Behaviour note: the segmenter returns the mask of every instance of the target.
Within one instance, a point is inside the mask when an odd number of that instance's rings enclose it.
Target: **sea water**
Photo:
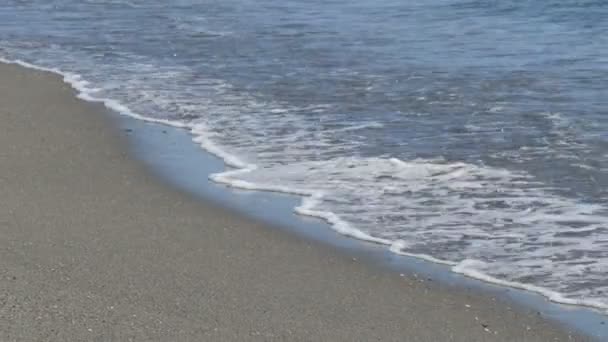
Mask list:
[[[210,179],[236,187],[293,193],[303,196],[297,213],[324,218],[340,233],[386,245],[391,251],[451,265],[453,270],[476,278],[539,292],[556,301],[608,309],[608,2],[583,0],[499,1],[426,0],[422,1],[375,0],[323,1],[272,0],[174,1],[148,0],[4,0],[0,6],[0,58],[63,73],[85,99],[100,101],[126,115],[188,129],[200,147],[225,159],[227,172],[212,175]]]

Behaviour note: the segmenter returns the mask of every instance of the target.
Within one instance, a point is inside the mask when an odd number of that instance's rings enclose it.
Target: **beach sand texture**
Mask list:
[[[113,127],[102,106],[77,100],[72,89],[56,75],[3,64],[0,68],[0,341],[563,341],[584,339],[532,312],[511,309],[489,297],[451,288],[378,269],[329,248],[268,227],[220,207],[193,198],[161,182],[128,155],[123,133]]]

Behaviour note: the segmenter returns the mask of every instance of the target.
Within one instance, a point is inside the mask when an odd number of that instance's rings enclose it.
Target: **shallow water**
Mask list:
[[[608,308],[608,154],[608,98],[608,3],[597,1],[489,2],[444,0],[420,1],[365,0],[318,2],[288,0],[240,1],[86,1],[64,0],[26,2],[9,0],[0,9],[0,56],[58,69],[71,74],[72,80],[90,98],[109,98],[117,109],[190,129],[201,146],[224,158],[234,169],[212,179],[239,187],[298,193],[306,196],[297,212],[325,218],[341,233],[386,244],[396,253],[414,254],[452,265],[454,270],[478,278],[542,292],[555,300]]]

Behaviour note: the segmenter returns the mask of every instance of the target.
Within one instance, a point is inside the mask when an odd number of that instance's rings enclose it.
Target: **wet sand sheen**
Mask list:
[[[2,64],[0,68],[0,190],[0,340],[12,341],[65,340],[203,341],[284,340],[347,341],[362,340],[407,341],[540,341],[585,339],[530,312],[513,310],[490,298],[379,270],[328,248],[264,226],[220,207],[194,199],[156,180],[144,167],[127,156],[124,138],[97,106],[75,99],[73,90],[55,75]]]

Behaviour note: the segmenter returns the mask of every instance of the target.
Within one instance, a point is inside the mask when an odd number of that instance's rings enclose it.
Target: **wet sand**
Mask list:
[[[76,99],[73,90],[55,75],[0,63],[0,341],[400,341],[581,341],[587,339],[526,309],[512,309],[491,296],[479,295],[379,269],[324,246],[266,226],[216,205],[195,199],[161,182],[127,154],[125,134],[114,127],[103,107]]]

